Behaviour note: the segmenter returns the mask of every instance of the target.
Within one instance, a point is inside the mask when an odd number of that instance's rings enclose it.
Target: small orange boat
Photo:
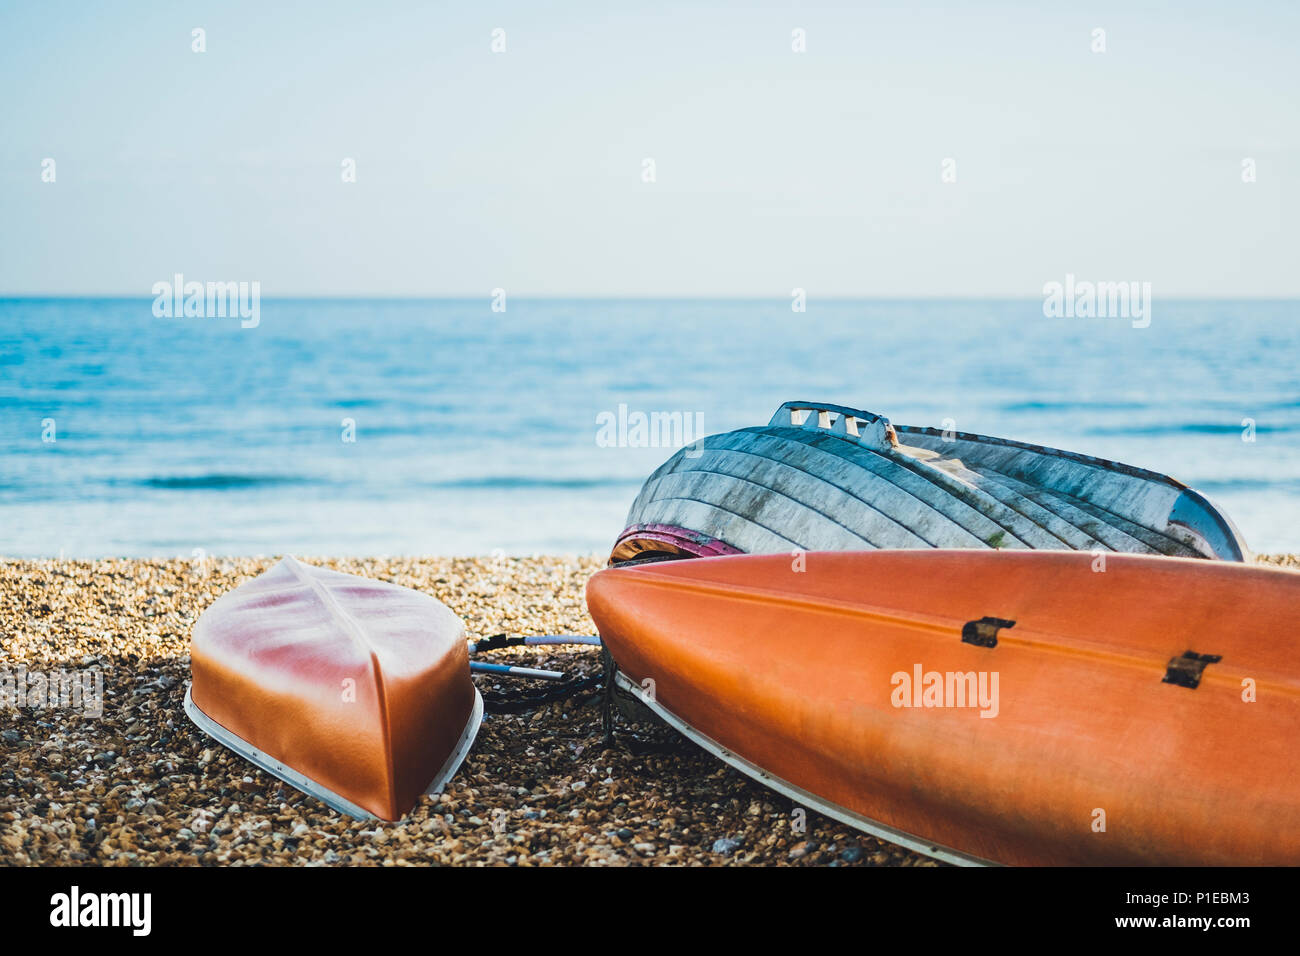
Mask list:
[[[1300,865],[1300,678],[1300,573],[1249,565],[1184,558],[1040,551],[885,550],[704,558],[606,569],[594,575],[587,588],[588,607],[619,669],[616,681],[678,730],[746,773],[804,805],[893,842],[951,862],[1032,865]]]
[[[288,556],[269,571],[223,595],[195,623],[191,641],[192,684],[185,697],[186,713],[204,732],[268,772],[346,814],[360,818],[401,819],[423,794],[438,792],[467,755],[482,719],[483,702],[471,679],[464,625],[452,611],[430,596],[389,583],[304,565]]]

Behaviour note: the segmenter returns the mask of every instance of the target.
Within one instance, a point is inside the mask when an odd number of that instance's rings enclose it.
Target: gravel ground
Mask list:
[[[645,865],[936,865],[924,858],[807,811],[804,832],[794,805],[662,728],[639,729],[672,745],[663,752],[638,755],[622,744],[605,748],[598,699],[575,699],[520,714],[489,714],[468,759],[439,798],[425,798],[401,824],[351,821],[255,768],[200,733],[183,714],[182,701],[189,674],[188,636],[195,619],[217,596],[270,567],[270,559],[209,559],[203,564],[187,561],[0,561],[0,667],[45,672],[97,668],[103,673],[103,714],[97,718],[67,709],[0,709],[0,864],[83,864]],[[433,594],[462,615],[473,638],[492,634],[595,633],[583,600],[585,582],[601,563],[591,558],[310,560],[339,570],[387,580]],[[597,649],[514,648],[490,653],[488,660],[530,663],[583,674],[599,670]],[[485,693],[494,685],[476,677]]]

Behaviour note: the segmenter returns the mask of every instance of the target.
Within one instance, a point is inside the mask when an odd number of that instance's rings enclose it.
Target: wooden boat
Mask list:
[[[1300,622],[1300,573],[1252,565],[1146,556],[1034,551],[902,550],[718,557],[604,569],[587,586],[588,607],[618,667],[617,684],[684,734],[756,779],[802,804],[888,840],[951,862],[1019,864],[1300,865],[1300,663],[1294,649]]]
[[[1245,560],[1249,549],[1230,521],[1200,494],[1168,476],[1101,459],[1010,440],[923,427],[897,426],[871,412],[818,403],[786,402],[766,425],[712,436],[683,449],[652,474],[631,507],[610,559],[614,563],[647,554],[703,555],[923,547],[1076,550]]]
[[[186,713],[202,730],[264,770],[353,817],[397,820],[407,813],[422,794],[438,792],[467,755],[482,719],[483,704],[471,679],[463,622],[435,598],[396,585],[305,565],[288,556],[269,571],[223,595],[200,616],[191,634],[192,682],[185,699]]]

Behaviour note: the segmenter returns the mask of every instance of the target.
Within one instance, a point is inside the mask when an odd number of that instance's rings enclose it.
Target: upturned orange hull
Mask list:
[[[588,605],[607,647],[648,704],[720,755],[798,800],[883,836],[946,859],[1014,864],[1300,865],[1300,687],[1300,574],[1254,566],[1156,557],[1058,552],[986,552],[925,550],[734,556],[601,570],[588,584]]]
[[[288,557],[268,571],[225,594],[203,613],[192,631],[192,686],[185,702],[188,715],[201,729],[255,764],[350,816],[398,820],[411,810],[422,794],[440,789],[465,756],[481,721],[482,703],[470,677],[463,623],[435,598],[396,585],[306,565]]]

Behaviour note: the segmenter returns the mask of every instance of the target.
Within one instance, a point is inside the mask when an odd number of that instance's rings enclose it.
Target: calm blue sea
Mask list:
[[[487,298],[477,301],[263,300],[259,326],[244,330],[236,318],[154,318],[151,300],[0,300],[0,555],[85,557],[295,553],[309,555],[605,553],[642,481],[673,449],[605,446],[596,440],[601,412],[685,412],[709,433],[765,422],[784,399],[823,400],[882,413],[898,423],[940,425],[1062,447],[1167,472],[1203,491],[1229,513],[1256,551],[1300,550],[1300,302],[1155,302],[1151,327],[1135,330],[1126,319],[1047,319],[1040,301],[810,301],[806,314],[792,314],[788,301],[509,301],[506,313],[493,312]],[[1243,441],[1244,419],[1254,421],[1254,442]]]

